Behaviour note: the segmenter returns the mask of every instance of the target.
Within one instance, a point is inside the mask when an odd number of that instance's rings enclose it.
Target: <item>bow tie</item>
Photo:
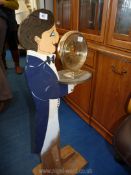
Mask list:
[[[49,65],[52,61],[52,63],[55,63],[55,60],[54,55],[50,58],[48,55],[47,58],[45,62],[47,62]]]

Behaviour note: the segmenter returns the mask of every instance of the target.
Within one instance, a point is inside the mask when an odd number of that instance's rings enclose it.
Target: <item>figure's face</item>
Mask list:
[[[57,31],[56,30],[55,24],[52,28],[47,31],[43,32],[41,36],[41,38],[40,38],[37,36],[35,36],[35,40],[38,46],[38,48],[37,52],[39,52],[45,54],[51,54],[55,52],[56,48],[55,44],[57,44],[59,40],[59,35]]]

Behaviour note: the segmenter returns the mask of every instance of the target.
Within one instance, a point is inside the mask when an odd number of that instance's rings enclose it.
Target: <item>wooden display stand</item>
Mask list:
[[[78,173],[88,162],[88,161],[83,158],[79,153],[74,150],[71,146],[68,145],[61,149],[62,168],[59,173],[53,173],[57,175],[57,174],[70,175],[74,175]],[[33,174],[36,175],[42,175],[42,173],[44,169],[43,165],[42,164],[42,163],[38,165],[33,169]],[[47,174],[49,174],[48,172]]]

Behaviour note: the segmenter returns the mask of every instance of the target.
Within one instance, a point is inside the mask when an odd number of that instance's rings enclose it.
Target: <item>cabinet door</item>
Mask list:
[[[106,17],[108,5],[108,0],[79,0],[79,31],[80,31],[86,34],[87,39],[96,40],[94,41],[102,42],[104,39],[104,33],[105,29]]]
[[[56,27],[59,29],[71,30],[72,28],[72,0],[55,0],[54,3],[54,11],[56,22]]]
[[[85,62],[82,68],[80,69],[88,71],[92,73],[92,75],[91,79],[86,82],[83,82],[83,83],[76,86],[73,92],[74,93],[68,94],[66,98],[69,102],[69,103],[78,114],[84,119],[88,122],[89,122],[90,115],[91,111],[92,95],[94,79],[94,77],[95,69],[94,71],[95,65],[95,58],[96,52],[93,50],[89,49],[88,52],[87,60]]]
[[[111,133],[113,133],[114,129],[118,124],[121,119],[126,113],[125,114],[125,109],[127,102],[128,96],[130,95],[131,91],[131,59],[130,61],[120,58],[115,58],[101,54],[99,54],[98,59],[98,68],[96,76],[96,85],[95,89],[94,98],[93,108],[92,115],[95,120],[107,130]]]
[[[119,47],[127,49],[131,49],[131,0],[113,0],[112,3],[110,15],[109,31],[108,36],[108,44]]]
[[[70,100],[68,101],[72,103],[70,103],[71,105],[72,106],[73,106],[75,111],[77,111],[79,115],[79,112],[84,114],[85,116],[89,115],[90,111],[90,102],[91,92],[92,84],[92,80],[90,80],[88,81],[83,83],[76,86],[73,93],[69,94],[66,98]]]

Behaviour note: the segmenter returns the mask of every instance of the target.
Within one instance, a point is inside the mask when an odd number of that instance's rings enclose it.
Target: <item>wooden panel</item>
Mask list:
[[[85,113],[89,114],[90,99],[91,91],[91,80],[88,81],[88,82],[80,84],[76,86],[74,92],[68,95],[68,99],[69,97],[76,105],[77,103],[77,107],[78,105],[80,109],[81,107],[81,111],[82,109]]]
[[[62,28],[68,29],[71,29],[72,25],[71,18],[71,5],[72,5],[70,1],[70,0],[69,1],[67,0],[65,1],[63,1],[63,7],[62,8],[63,16],[62,23],[63,21]]]
[[[56,53],[55,65],[58,71],[63,69],[63,66],[60,58],[57,52]]]
[[[118,33],[116,35],[115,30],[116,20],[117,14],[117,10],[118,0],[114,0],[113,2],[112,0],[112,4],[110,13],[110,17],[109,21],[110,20],[108,24],[107,39],[107,43],[110,45],[122,48],[131,50],[131,42],[130,31],[129,34],[126,35]],[[126,23],[126,20],[125,21]]]
[[[59,5],[61,7],[58,7],[58,1],[56,0],[54,0],[54,12],[56,20],[57,27],[59,32],[62,34],[66,32],[66,30],[79,30],[79,26],[81,18],[80,20],[79,15],[79,0],[73,0],[67,1],[63,3],[63,1],[61,1],[63,6]],[[99,42],[103,42],[105,33],[106,20],[108,8],[108,0],[104,0],[104,3],[102,13],[101,30],[99,33],[99,34],[95,32],[96,33],[89,33],[89,31],[82,31],[87,39],[92,40]],[[101,10],[100,8],[99,10]]]
[[[92,72],[92,78],[86,82],[83,83],[76,86],[73,93],[68,95],[64,98],[67,103],[85,122],[90,123],[91,119],[91,109],[93,98],[93,88],[94,84],[95,76],[94,77],[95,72],[94,70],[86,67],[83,67],[83,69],[88,71]]]
[[[68,30],[70,30],[72,27],[72,1],[70,0],[54,0],[54,12],[56,23],[56,27],[58,28],[62,28]]]
[[[97,72],[96,85],[94,97],[94,101],[92,114],[95,120],[97,121],[110,132],[113,133],[116,126],[117,126],[121,119],[125,114],[125,108],[126,102],[131,91],[131,83],[130,79],[131,75],[131,65],[128,61],[128,60],[119,59],[115,59],[111,57],[101,54],[99,54],[98,59],[98,68]]]
[[[93,68],[94,66],[94,61],[95,51],[94,51],[90,49],[89,48],[87,58],[84,64],[85,65],[89,66]]]
[[[104,0],[103,10],[102,15],[101,28],[101,32],[100,30],[99,34],[95,32],[93,33],[91,33],[90,29],[89,31],[87,30],[81,32],[84,33],[85,36],[88,40],[92,40],[98,42],[103,42],[104,40],[105,28],[106,24],[106,20],[108,9],[109,5],[108,7],[109,0]],[[81,16],[78,14],[79,18]],[[98,9],[101,10],[103,9]],[[80,18],[78,19],[81,20]],[[80,21],[79,21],[79,22],[80,25]]]
[[[88,42],[88,44],[89,48],[94,50],[95,51],[101,52],[102,53],[106,55],[110,55],[118,58],[118,57],[124,59],[122,58],[130,60],[131,63],[131,52],[126,52],[128,51],[125,52],[124,50],[120,50],[116,49],[101,45],[99,45],[95,43]]]
[[[86,31],[89,34],[94,34],[99,35],[101,31],[101,26],[102,28],[101,24],[102,20],[103,6],[104,2],[103,0],[99,1],[80,0],[79,3],[79,29],[80,31],[85,33]]]

